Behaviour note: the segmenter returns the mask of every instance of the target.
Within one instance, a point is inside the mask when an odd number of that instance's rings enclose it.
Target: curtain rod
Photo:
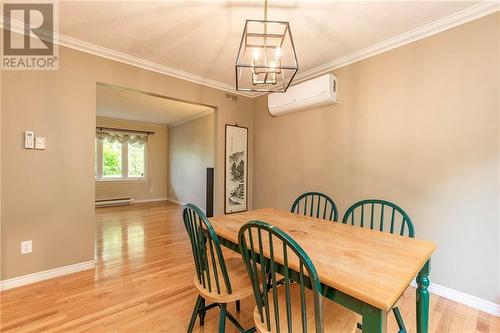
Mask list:
[[[102,132],[103,131],[111,131],[120,132],[137,133],[151,135],[155,134],[155,132],[149,131],[133,130],[117,128],[101,127],[96,127],[97,130]]]

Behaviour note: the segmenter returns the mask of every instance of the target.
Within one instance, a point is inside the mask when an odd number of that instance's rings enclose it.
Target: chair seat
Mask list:
[[[221,289],[219,294],[217,290],[215,278],[213,272],[210,272],[211,292],[208,288],[208,285],[203,286],[198,280],[197,276],[194,277],[194,284],[201,296],[208,301],[216,303],[230,303],[247,297],[253,295],[253,290],[252,285],[244,264],[241,258],[226,258],[225,261],[226,268],[231,286],[232,292],[231,294],[226,289],[221,272],[219,271],[218,277]]]
[[[357,317],[355,313],[325,298],[322,298],[323,310],[324,333],[343,333],[347,332],[351,333],[356,331]],[[302,332],[300,289],[299,284],[290,284],[290,291],[292,322],[292,332]],[[254,310],[254,319],[257,332],[262,333],[276,333],[273,296],[271,291],[269,294],[271,331],[267,330],[265,315],[262,323],[257,306]],[[278,287],[279,322],[280,332],[288,332],[288,328],[286,310],[286,295],[285,286]],[[307,332],[315,332],[315,322],[313,296],[312,291],[306,289],[306,305],[307,327]]]

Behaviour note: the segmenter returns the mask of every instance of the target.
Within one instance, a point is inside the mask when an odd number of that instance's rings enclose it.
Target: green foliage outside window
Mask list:
[[[128,177],[144,177],[144,165],[145,167],[144,158],[144,148],[145,148],[144,144],[138,143],[129,144],[128,149]]]
[[[106,139],[103,143],[103,177],[121,177],[121,160],[122,144],[118,142],[110,142]]]
[[[145,177],[146,157],[146,144],[142,142],[128,143],[124,143],[117,141],[109,141],[107,138],[101,141],[96,139],[95,150],[95,171],[96,179],[104,178],[131,179]],[[102,169],[98,166],[101,162]],[[100,155],[102,149],[102,155]]]

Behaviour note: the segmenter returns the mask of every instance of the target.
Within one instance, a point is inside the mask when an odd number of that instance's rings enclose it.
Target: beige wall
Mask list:
[[[2,165],[1,161],[2,149],[2,137],[1,133],[2,125],[2,113],[3,115],[2,108],[2,96],[1,92],[2,90],[2,71],[0,71],[0,241],[3,241],[2,234],[3,234],[2,213],[2,176],[1,178],[2,172]],[[0,243],[0,280],[1,280],[3,269],[3,248]],[[2,41],[3,42],[4,41],[0,39],[0,41]]]
[[[168,165],[167,161],[168,153],[168,129],[166,125],[145,123],[116,119],[97,117],[97,126],[135,130],[149,131],[156,132],[148,137],[147,150],[147,156],[146,179],[139,181],[96,181],[95,190],[96,199],[104,199],[115,198],[123,196],[132,196],[135,200],[164,199],[167,197],[167,171]]]
[[[183,203],[191,202],[206,210],[206,167],[214,167],[214,113],[210,114],[175,127],[169,127],[169,191],[168,198]]]
[[[95,195],[94,172],[94,143],[96,119],[96,83],[101,82],[126,87],[179,99],[213,106],[217,108],[215,119],[217,130],[215,134],[216,146],[215,154],[216,168],[216,212],[223,212],[223,180],[224,124],[237,122],[250,128],[249,155],[252,156],[253,114],[253,103],[251,99],[239,96],[237,102],[225,97],[225,92],[152,72],[66,48],[60,47],[60,65],[58,71],[17,71],[3,72],[1,77],[2,113],[1,189],[2,193],[2,279],[10,278],[94,259],[94,203]],[[22,149],[22,133],[26,130],[33,130],[47,139],[47,151],[31,151]],[[33,239],[33,254],[20,255],[20,240]],[[253,163],[249,160],[249,174],[251,180]],[[252,189],[250,185],[249,194],[251,199]]]
[[[499,13],[334,71],[339,81],[339,104],[275,118],[267,112],[266,97],[258,98],[255,109],[254,170],[254,209],[268,206],[288,209],[297,194],[309,190],[318,190],[333,196],[343,214],[349,205],[359,199],[372,197],[388,199],[401,205],[412,216],[418,238],[436,241],[439,247],[433,258],[431,281],[458,290],[495,302],[500,302],[499,275],[499,122]]]

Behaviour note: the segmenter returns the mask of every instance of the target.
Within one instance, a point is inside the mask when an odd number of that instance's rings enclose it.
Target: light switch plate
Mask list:
[[[32,252],[32,241],[30,240],[26,241],[21,241],[21,254],[27,254]]]
[[[45,137],[36,137],[35,142],[35,149],[43,150],[46,149],[46,142]]]

